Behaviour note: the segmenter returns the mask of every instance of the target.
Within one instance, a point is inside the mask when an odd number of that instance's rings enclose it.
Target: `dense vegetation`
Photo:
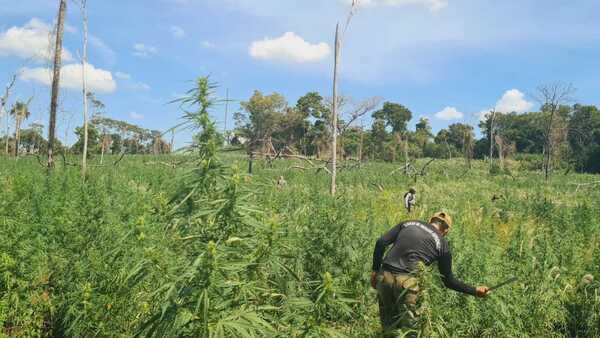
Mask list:
[[[327,193],[328,174],[290,170],[291,161],[258,164],[255,176],[245,176],[236,168],[244,163],[240,155],[216,156],[220,163],[210,167],[206,158],[198,162],[183,158],[145,156],[126,158],[116,166],[93,167],[87,182],[82,184],[77,168],[59,166],[49,177],[34,159],[0,160],[0,219],[2,223],[0,250],[0,323],[4,335],[13,336],[192,336],[215,337],[248,336],[315,337],[332,336],[375,337],[379,329],[374,290],[370,290],[367,282],[374,239],[389,227],[407,217],[398,198],[412,181],[392,164],[372,163],[340,172],[340,194],[335,199]],[[597,336],[600,332],[600,285],[588,276],[600,273],[596,216],[600,213],[600,199],[597,190],[571,184],[591,181],[594,177],[577,174],[555,176],[547,185],[540,174],[513,167],[513,175],[488,175],[486,163],[474,161],[474,168],[466,172],[463,161],[435,161],[416,185],[421,201],[415,217],[422,218],[441,208],[453,213],[457,224],[449,239],[454,246],[456,274],[470,282],[494,283],[512,274],[521,278],[517,284],[497,291],[491,298],[482,301],[441,289],[435,268],[428,276],[423,322],[430,336]],[[184,203],[180,184],[191,179],[204,182]],[[273,180],[283,174],[288,184],[280,190]],[[491,195],[503,196],[494,203]]]
[[[102,165],[96,157],[83,180],[75,159],[67,157],[49,172],[34,157],[4,158],[0,162],[0,277],[0,334],[11,337],[62,336],[251,337],[378,337],[379,329],[375,292],[367,285],[374,242],[381,233],[407,217],[400,200],[409,185],[417,187],[420,204],[413,218],[425,219],[439,209],[452,213],[457,224],[449,237],[454,249],[455,273],[467,282],[493,284],[515,274],[519,282],[499,290],[483,301],[442,289],[434,267],[424,274],[421,323],[424,336],[531,337],[600,335],[600,284],[593,278],[600,273],[596,216],[600,213],[600,199],[592,175],[567,173],[546,178],[525,158],[521,161],[504,159],[500,168],[481,161],[420,159],[412,162],[412,171],[398,163],[350,161],[340,165],[338,196],[333,196],[326,191],[330,177],[326,167],[304,167],[300,164],[310,160],[301,156],[289,159],[256,156],[254,175],[245,175],[246,152],[222,151],[223,139],[208,115],[216,103],[213,84],[202,77],[180,102],[184,111],[182,123],[175,127],[194,130],[194,142],[185,155],[106,156]],[[408,116],[407,109],[387,103],[377,117],[394,116],[396,107]],[[252,137],[264,140],[264,131]],[[245,145],[252,152],[256,142]]]

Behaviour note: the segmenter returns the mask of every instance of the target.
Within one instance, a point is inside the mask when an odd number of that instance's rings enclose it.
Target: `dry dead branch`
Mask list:
[[[571,185],[575,185],[576,187],[575,193],[576,192],[578,192],[580,188],[584,187],[587,188],[593,188],[599,185],[600,185],[600,181],[594,181],[596,182],[578,183],[568,183]]]

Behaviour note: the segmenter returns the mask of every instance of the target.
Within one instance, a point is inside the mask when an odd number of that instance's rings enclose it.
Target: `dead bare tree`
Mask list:
[[[85,178],[87,167],[88,138],[88,102],[87,79],[86,75],[87,59],[88,30],[88,20],[86,8],[87,0],[80,0],[80,7],[83,23],[83,41],[82,64],[82,80],[83,102],[83,120],[84,134],[82,158],[81,174],[83,179]]]
[[[537,93],[534,97],[541,105],[541,111],[545,114],[543,130],[544,135],[543,160],[542,168],[545,180],[548,181],[552,167],[552,163],[562,139],[557,133],[561,132],[560,123],[561,117],[559,113],[561,106],[571,101],[575,90],[572,84],[558,82],[556,83],[546,84],[540,85],[537,89]]]
[[[339,63],[343,36],[340,35],[339,22],[336,26],[334,45],[334,62],[333,79],[332,112],[332,165],[331,186],[330,191],[333,196],[336,192],[336,177],[337,155],[337,125],[338,113],[337,109],[338,73]],[[358,7],[359,0],[352,0],[351,8],[347,17],[343,34],[345,34],[349,25],[351,19]]]
[[[360,121],[360,142],[358,150],[358,158],[359,162],[362,162],[363,147],[364,141],[364,128],[362,118]]]
[[[337,159],[337,88],[338,66],[338,62],[340,55],[339,22],[336,26],[335,39],[334,66],[333,85],[332,108],[332,169],[331,186],[330,191],[333,196],[336,192],[336,177],[337,169],[336,171]]]
[[[422,177],[426,176],[426,170],[429,165],[435,161],[435,158],[431,158],[428,162],[425,163],[419,171],[415,170],[414,175],[414,181],[416,184],[419,176]]]
[[[5,155],[10,155],[8,154],[9,150],[8,148],[9,142],[9,115],[5,108],[7,103],[10,96],[11,91],[16,82],[17,74],[13,74],[10,80],[6,86],[5,91],[3,95],[0,99],[0,117],[3,113],[5,116],[6,131],[5,134]]]
[[[338,123],[337,133],[338,133],[340,141],[338,148],[342,148],[343,151],[342,137],[346,130],[350,128],[354,122],[371,112],[382,102],[383,98],[379,97],[374,97],[368,98],[357,103],[353,102],[352,98],[345,96],[339,95],[337,99],[337,108],[339,116],[346,117],[349,119],[342,124]],[[361,144],[359,150],[359,159],[362,158],[362,120],[361,122]],[[345,106],[351,106],[346,111]]]
[[[463,138],[463,149],[468,170],[469,169],[473,168],[472,167],[471,161],[473,157],[473,138],[471,134],[466,130],[465,130]]]
[[[576,185],[576,189],[575,192],[578,192],[580,188],[584,187],[585,188],[594,188],[600,185],[600,181],[594,181],[596,182],[578,183],[568,183],[571,185]]]
[[[350,111],[342,114],[348,116],[348,120],[342,126],[338,126],[338,133],[342,134],[345,131],[358,119],[362,117],[375,109],[383,100],[383,98],[375,96],[377,97],[372,97],[359,102],[359,103],[353,105]],[[352,100],[348,98],[340,96],[343,100],[338,99],[338,108],[351,102]]]
[[[494,139],[494,132],[495,124],[494,126],[496,115],[497,113],[495,109],[490,110],[490,115],[489,120],[490,118],[489,141],[490,146],[489,151],[489,168],[490,172],[491,172],[493,165],[493,159]]]
[[[409,148],[408,136],[406,132],[404,134],[404,150],[405,168],[405,174],[409,175],[408,174],[408,169],[410,165],[409,154],[408,148]]]
[[[169,145],[170,149],[170,152],[173,153],[174,151],[174,139],[175,135],[174,130],[171,130],[171,137]]]
[[[67,5],[66,0],[60,0],[59,7],[56,34],[54,53],[53,75],[52,82],[51,98],[49,123],[48,142],[48,158],[47,165],[49,169],[54,167],[53,153],[55,139],[56,119],[56,115],[58,102],[62,55],[62,45],[64,29],[64,24]]]
[[[109,148],[113,141],[112,140],[111,136],[107,134],[105,130],[103,130],[103,134],[101,144],[101,151],[100,164],[103,164],[103,161],[104,155],[107,149]]]
[[[500,162],[500,167],[503,168],[504,168],[504,139],[499,135],[495,135],[494,139],[496,144],[497,144],[498,150],[498,154]]]

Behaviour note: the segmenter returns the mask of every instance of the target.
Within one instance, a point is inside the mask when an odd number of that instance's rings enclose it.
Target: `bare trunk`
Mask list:
[[[551,152],[553,151],[550,144],[548,144],[545,148],[543,164],[544,177],[546,181],[549,179],[550,166],[550,162],[552,157]]]
[[[8,112],[5,111],[5,122],[6,126],[5,137],[6,135],[5,144],[5,152],[6,156],[9,156],[9,135],[10,131],[9,126],[9,116]]]
[[[338,69],[338,65],[340,53],[339,28],[339,22],[336,26],[335,41],[334,65],[333,84],[332,112],[332,160],[331,183],[331,189],[330,191],[332,195],[336,195],[336,185],[337,163],[337,91]]]
[[[83,21],[83,45],[82,68],[83,99],[83,113],[84,135],[82,162],[81,174],[83,178],[85,178],[87,167],[88,138],[88,113],[87,90],[87,80],[86,76],[87,58],[88,25],[86,9],[86,4],[87,0],[81,0],[81,10]]]
[[[170,144],[170,152],[172,153],[174,150],[174,139],[175,133],[174,135],[174,130],[172,130],[172,132]]]
[[[496,135],[495,138],[496,143],[498,147],[498,152],[500,163],[500,167],[503,168],[504,168],[504,142],[502,138],[500,136]]]
[[[64,27],[64,22],[67,4],[65,0],[60,0],[57,24],[54,55],[53,75],[50,110],[49,130],[48,137],[48,160],[47,164],[48,168],[54,167],[53,153],[54,147],[56,123],[56,115],[58,103],[59,90],[61,66],[62,46]]]
[[[490,147],[489,152],[489,168],[490,172],[492,170],[493,162],[493,153],[494,141],[494,137],[493,132],[494,134],[494,125],[495,117],[496,113],[495,110],[492,110],[492,114],[491,118],[489,136]]]
[[[408,174],[409,163],[408,150],[408,137],[405,136],[404,144],[404,148],[405,166],[405,174]]]
[[[465,131],[463,141],[463,152],[464,150],[466,164],[468,169],[471,169],[472,146],[472,140],[470,136]]]
[[[17,158],[19,154],[20,131],[20,129],[22,118],[20,114],[23,114],[23,112],[19,112],[15,117],[15,134],[14,145],[13,154],[15,158]]]
[[[5,125],[6,129],[5,130],[5,155],[8,156],[9,154],[9,132],[10,134],[9,125],[9,114],[6,110],[6,104],[10,95],[10,92],[16,81],[16,74],[12,76],[11,81],[7,85],[5,89],[4,95],[0,99],[0,114],[5,114]]]
[[[248,157],[248,174],[252,175],[253,171],[253,165],[254,153],[251,151]]]
[[[229,138],[227,132],[228,112],[229,94],[229,90],[227,87],[226,92],[225,108],[225,112],[224,131],[226,144],[229,144]]]
[[[362,119],[361,121],[361,127],[360,142],[358,152],[358,160],[361,161],[362,161],[363,142],[363,137],[364,133],[362,125]]]
[[[156,137],[154,138],[154,142],[153,151],[155,156],[160,154],[160,142],[159,144],[160,137]]]
[[[548,180],[549,176],[550,166],[550,162],[552,157],[552,153],[551,134],[553,122],[554,114],[554,107],[552,107],[550,112],[550,116],[545,130],[544,141],[544,152],[542,168],[543,170],[545,180]]]
[[[105,136],[103,136],[102,147],[101,145],[101,150],[100,165],[104,164],[103,163],[103,158],[105,151],[106,144],[105,143]]]
[[[553,146],[551,138],[552,134],[555,111],[558,109],[552,104],[549,119],[545,133],[545,154],[543,163],[544,177],[546,181],[549,179],[549,175],[552,157],[553,150]]]
[[[338,150],[340,156],[341,156],[342,161],[345,161],[346,157],[346,154],[344,148],[344,143],[343,134],[340,133],[338,142],[339,146],[338,145],[339,152]]]

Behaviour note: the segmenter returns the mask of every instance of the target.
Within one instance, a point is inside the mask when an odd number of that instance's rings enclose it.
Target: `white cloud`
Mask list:
[[[147,84],[142,82],[138,82],[133,84],[129,87],[132,89],[135,90],[143,91],[147,91],[151,89],[150,85]]]
[[[131,79],[131,75],[127,73],[117,71],[114,75],[115,75],[116,78],[123,80],[129,80]]]
[[[146,46],[145,44],[141,43],[135,43],[133,47],[134,51],[132,55],[145,58],[149,57],[158,53],[158,49],[156,47],[152,46]]]
[[[86,64],[86,73],[88,88],[90,91],[102,93],[110,93],[115,91],[117,87],[113,78],[111,72],[96,68],[90,64]],[[60,81],[61,87],[74,90],[82,90],[82,64],[70,64],[62,67]],[[34,68],[23,67],[20,71],[19,79],[26,81],[31,81],[50,86],[52,81],[52,74],[50,70],[42,67]]]
[[[143,114],[139,114],[135,112],[130,112],[129,114],[130,118],[134,119],[135,120],[140,120],[144,118],[144,115]]]
[[[534,103],[530,102],[525,99],[525,95],[517,89],[512,89],[505,92],[501,98],[497,101],[496,105],[493,109],[491,108],[482,110],[479,114],[479,117],[481,121],[485,120],[492,110],[494,110],[498,113],[510,113],[514,112],[519,113],[524,113],[530,111],[534,107]]]
[[[434,115],[436,117],[443,120],[450,120],[459,119],[463,118],[464,114],[453,107],[445,107],[444,109]]]
[[[411,5],[417,5],[424,6],[432,11],[437,11],[445,8],[448,4],[448,0],[358,0],[358,5],[367,7],[370,6],[395,6],[397,7]],[[341,0],[350,5],[354,0]]]
[[[209,41],[205,40],[201,42],[201,46],[207,49],[211,49],[216,47],[214,43],[213,43]]]
[[[25,59],[33,59],[37,61],[44,61],[49,60],[52,54],[53,46],[50,30],[51,30],[49,25],[37,18],[32,18],[29,22],[22,27],[18,27],[14,26],[3,32],[0,32],[0,56],[16,56]],[[63,60],[68,62],[73,60],[71,53],[65,48],[63,48],[62,56]]]
[[[177,26],[171,26],[170,28],[171,34],[172,34],[174,38],[179,39],[184,38],[186,34],[184,30],[181,27]]]
[[[509,113],[513,112],[522,113],[526,112],[533,108],[534,104],[530,102],[525,99],[525,95],[517,89],[512,89],[505,92],[500,100],[496,104],[496,111],[504,113]]]
[[[305,41],[304,39],[292,32],[287,32],[280,37],[272,39],[266,38],[261,41],[254,41],[250,46],[249,53],[254,59],[271,60],[280,60],[300,63],[315,62],[321,60],[329,55],[330,51],[329,45],[323,42],[316,44],[311,44]]]

